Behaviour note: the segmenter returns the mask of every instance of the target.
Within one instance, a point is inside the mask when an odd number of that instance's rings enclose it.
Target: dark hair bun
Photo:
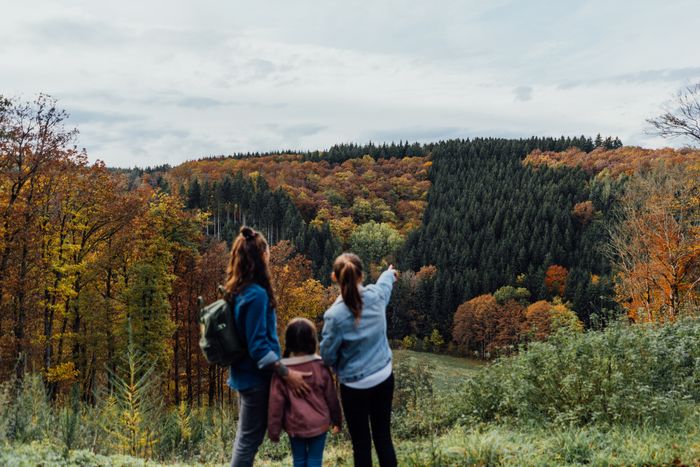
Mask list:
[[[251,238],[255,236],[255,231],[249,227],[243,225],[240,229],[240,233],[243,237],[247,239]]]

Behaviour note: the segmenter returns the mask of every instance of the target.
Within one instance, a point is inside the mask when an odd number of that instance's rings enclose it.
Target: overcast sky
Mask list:
[[[91,159],[103,159],[109,166],[172,164],[209,155],[282,149],[322,149],[339,142],[430,141],[454,137],[607,134],[620,136],[625,143],[654,147],[668,144],[645,134],[645,119],[654,115],[679,87],[700,80],[700,0],[590,0],[474,0],[452,1],[399,0],[161,1],[20,1],[4,4],[0,29],[0,94],[30,99],[39,92],[49,93],[71,114],[70,123],[80,129],[80,146],[86,147]]]

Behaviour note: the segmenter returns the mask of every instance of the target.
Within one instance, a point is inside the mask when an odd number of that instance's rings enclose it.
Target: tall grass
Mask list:
[[[479,370],[469,369],[453,375],[466,381],[444,386],[441,372],[449,370],[431,355],[397,353],[395,364],[396,386],[393,429],[400,464],[420,466],[465,465],[546,465],[615,464],[638,465],[642,464],[700,463],[700,321],[685,321],[663,326],[631,326],[618,323],[602,331],[573,335],[560,334],[544,343],[535,343],[515,357],[504,358]],[[168,408],[152,401],[138,375],[151,375],[136,363],[124,366],[120,373],[121,382],[112,394],[102,393],[95,404],[86,404],[71,396],[59,404],[49,404],[40,376],[27,374],[21,386],[9,383],[0,386],[0,465],[64,464],[101,465],[108,463],[132,465],[142,462],[128,453],[161,462],[228,463],[236,427],[236,406],[193,407],[183,404]],[[350,437],[345,433],[329,438],[325,458],[330,465],[351,465]],[[265,465],[288,465],[291,459],[287,440],[275,445],[266,439],[257,458]]]

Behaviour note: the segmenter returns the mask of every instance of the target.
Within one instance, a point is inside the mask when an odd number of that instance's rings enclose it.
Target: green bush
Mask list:
[[[64,407],[59,410],[59,433],[64,449],[64,456],[68,456],[71,450],[75,447],[78,431],[81,411],[78,385],[74,383],[71,389],[69,403]]]
[[[20,383],[15,384],[14,399],[8,409],[7,424],[7,436],[10,440],[24,443],[44,438],[50,432],[52,410],[47,397],[41,376],[37,374],[26,374]]]
[[[0,383],[0,445],[8,440],[8,432],[13,405],[12,404],[12,396],[11,392],[12,386],[10,381]]]
[[[590,423],[668,425],[684,417],[700,399],[700,321],[689,320],[663,326],[614,324],[602,331],[593,331],[582,334],[557,334],[545,342],[531,344],[527,350],[514,357],[501,359],[477,374],[466,385],[461,409],[465,415],[484,421],[511,418],[531,422],[550,422],[578,425]]]

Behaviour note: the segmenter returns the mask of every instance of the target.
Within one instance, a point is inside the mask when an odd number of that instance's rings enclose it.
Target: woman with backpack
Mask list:
[[[262,234],[248,227],[242,227],[232,246],[225,287],[225,297],[233,310],[236,330],[248,349],[244,360],[229,369],[228,385],[239,393],[239,416],[231,463],[232,467],[243,467],[252,466],[259,447],[263,440],[267,429],[269,390],[273,372],[280,376],[290,390],[296,394],[303,395],[310,389],[304,379],[308,374],[286,368],[280,360],[281,352],[276,330],[276,302],[272,287],[269,266],[269,246]]]
[[[336,259],[333,266],[332,279],[340,285],[341,294],[332,306],[325,312],[320,353],[325,363],[334,369],[340,382],[341,401],[353,447],[354,466],[359,467],[372,467],[371,451],[373,439],[379,462],[382,467],[393,467],[398,464],[391,437],[390,427],[394,382],[392,367],[392,356],[387,337],[386,310],[397,274],[392,266],[382,273],[376,283],[363,287],[362,262],[355,254],[345,253]]]

